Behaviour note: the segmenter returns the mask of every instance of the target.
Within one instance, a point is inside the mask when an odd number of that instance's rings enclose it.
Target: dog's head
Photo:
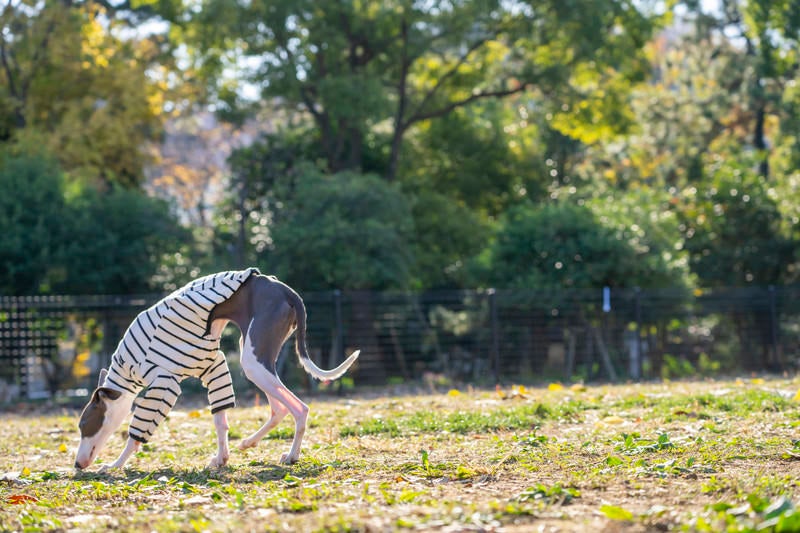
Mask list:
[[[129,394],[124,394],[119,391],[103,386],[107,372],[104,368],[101,372],[98,387],[93,393],[90,400],[82,412],[79,423],[81,439],[76,456],[75,465],[76,469],[83,469],[92,464],[109,438],[120,426],[129,412],[133,401],[133,396]]]

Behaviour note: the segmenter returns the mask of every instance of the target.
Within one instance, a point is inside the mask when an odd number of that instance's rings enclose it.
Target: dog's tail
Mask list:
[[[306,311],[304,303],[302,299],[294,290],[287,286],[285,286],[290,305],[294,308],[297,325],[295,335],[295,346],[301,365],[310,375],[319,380],[324,381],[329,381],[334,380],[342,376],[356,360],[360,354],[360,350],[354,351],[347,359],[334,369],[326,370],[319,368],[309,356],[306,343]]]

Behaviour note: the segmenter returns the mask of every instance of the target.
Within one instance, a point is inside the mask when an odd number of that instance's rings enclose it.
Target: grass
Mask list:
[[[98,530],[213,531],[250,530],[304,531],[429,530],[489,530],[638,531],[661,530],[715,531],[800,530],[800,402],[796,398],[800,379],[747,380],[586,387],[514,388],[406,396],[359,396],[311,401],[312,417],[299,464],[282,466],[276,460],[289,446],[293,427],[288,420],[256,448],[240,452],[236,442],[264,423],[269,408],[253,407],[230,410],[232,455],[229,467],[210,471],[205,464],[216,449],[212,422],[207,410],[176,409],[154,438],[129,463],[127,469],[110,474],[76,473],[70,468],[77,439],[77,412],[4,414],[0,436],[0,531]],[[112,460],[124,444],[122,433],[101,456],[102,461]]]

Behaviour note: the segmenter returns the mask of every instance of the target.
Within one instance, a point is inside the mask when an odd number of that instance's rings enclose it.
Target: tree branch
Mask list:
[[[460,107],[465,106],[477,100],[487,98],[501,98],[522,92],[528,89],[533,84],[529,83],[523,83],[518,87],[512,89],[482,92],[474,93],[467,98],[453,102],[439,109],[425,113],[418,113],[408,119],[405,124],[406,129],[412,124],[423,120],[440,117],[445,115]]]
[[[407,80],[408,70],[411,62],[408,57],[408,24],[405,18],[401,21],[401,36],[402,40],[401,67],[400,78],[397,83],[398,103],[394,121],[394,130],[392,139],[390,157],[387,178],[390,181],[394,181],[397,172],[400,150],[404,133],[405,132],[403,118],[405,114],[407,102]]]
[[[31,70],[21,83],[20,92],[20,98],[24,100],[27,96],[29,87],[41,65],[42,61],[42,55],[47,51],[50,39],[55,30],[57,17],[52,17],[46,26],[44,34],[39,45],[34,51],[31,61]]]
[[[415,118],[422,114],[422,112],[430,100],[435,95],[448,79],[455,75],[459,68],[465,64],[470,54],[485,44],[489,40],[485,38],[479,40],[472,44],[469,48],[447,72],[440,76],[433,88],[427,93],[420,104],[416,108],[409,119],[404,124],[405,127],[421,119]]]
[[[19,94],[16,85],[15,75],[9,61],[5,41],[3,38],[0,42],[0,64],[1,62],[8,81],[9,91],[12,97],[19,99]]]

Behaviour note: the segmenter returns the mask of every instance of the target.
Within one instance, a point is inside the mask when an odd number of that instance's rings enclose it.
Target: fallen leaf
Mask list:
[[[794,401],[800,401],[800,388],[795,395],[794,397]]]
[[[620,417],[615,415],[611,415],[606,417],[602,419],[602,422],[606,424],[613,424],[611,425],[621,424],[625,422],[625,420],[624,419]]]
[[[30,476],[31,472],[29,468],[24,466],[21,472],[21,476],[27,477]]]
[[[608,505],[604,505],[600,507],[600,512],[608,518],[612,520],[629,521],[633,519],[633,513],[621,507],[617,506]]]
[[[32,502],[36,502],[40,501],[36,497],[24,494],[18,494],[16,495],[12,495],[7,498],[8,503],[14,505],[27,503]]]
[[[511,392],[511,397],[516,397],[525,398],[528,392],[528,391],[524,385],[512,385]]]
[[[550,383],[548,386],[548,390],[551,391],[560,391],[564,389],[563,385],[561,383],[553,382],[555,383]]]
[[[752,380],[751,378],[751,383],[757,385],[763,385],[765,382],[766,381],[762,378],[753,378]]]
[[[68,451],[68,449],[65,443],[61,443],[58,449],[59,452],[64,453]]]
[[[570,386],[570,390],[576,392],[583,392],[587,390],[586,386],[584,384],[580,383],[576,383]]]
[[[188,413],[188,417],[191,418],[198,418],[202,416],[202,412],[199,410],[193,410]]]
[[[455,397],[461,395],[461,392],[457,389],[450,389],[447,394],[448,396]]]

